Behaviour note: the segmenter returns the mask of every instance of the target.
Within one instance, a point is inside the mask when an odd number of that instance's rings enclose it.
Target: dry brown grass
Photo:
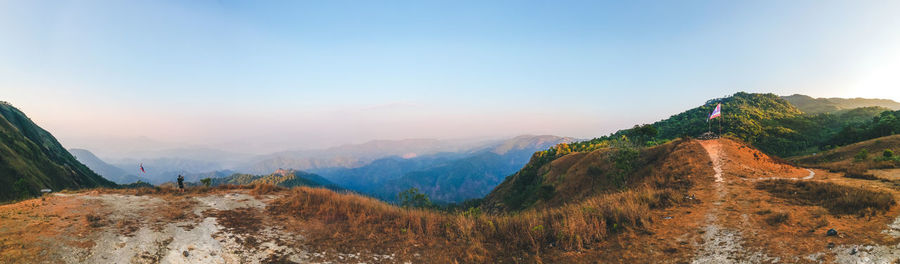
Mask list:
[[[893,196],[887,192],[848,186],[827,182],[805,181],[775,180],[767,180],[757,183],[756,189],[765,190],[777,197],[785,199],[789,202],[798,204],[822,206],[834,214],[847,214],[872,215],[878,212],[884,212],[890,209],[895,203]]]
[[[325,223],[327,230],[335,230],[335,234],[328,234],[332,240],[340,234],[347,236],[358,236],[355,241],[368,239],[365,234],[378,236],[400,241],[406,240],[418,243],[459,245],[465,248],[454,255],[454,260],[466,262],[478,262],[525,249],[530,253],[538,253],[547,248],[559,248],[565,250],[581,250],[601,241],[615,233],[630,229],[640,228],[650,221],[648,212],[652,208],[675,202],[671,191],[661,191],[645,188],[598,196],[579,203],[556,208],[531,210],[509,215],[475,215],[451,214],[427,210],[399,208],[371,198],[353,194],[336,193],[326,189],[299,187],[288,190],[287,195],[273,202],[269,210],[275,214]]]
[[[771,214],[765,218],[765,222],[770,225],[775,226],[775,225],[779,225],[786,222],[789,218],[789,214],[785,212],[779,212]]]
[[[304,226],[321,226],[322,233],[308,235],[312,243],[325,248],[340,248],[371,244],[371,241],[408,248],[424,244],[429,249],[441,250],[436,255],[448,259],[431,259],[430,262],[450,262],[477,263],[509,257],[538,257],[549,250],[576,251],[599,247],[617,233],[634,231],[642,233],[653,220],[650,216],[653,209],[664,208],[683,202],[694,181],[713,174],[704,149],[696,141],[680,141],[643,151],[639,168],[625,190],[606,190],[598,193],[591,190],[575,193],[581,189],[591,189],[584,186],[596,186],[581,169],[595,164],[589,161],[599,158],[583,157],[584,161],[573,161],[564,181],[557,188],[557,192],[566,193],[553,200],[520,212],[487,214],[467,212],[451,213],[417,209],[406,209],[393,206],[372,198],[348,193],[337,193],[326,189],[299,187],[288,190],[286,194],[272,202],[269,209],[272,214],[287,218],[286,224],[298,219]],[[586,183],[575,186],[568,186],[582,180]],[[603,152],[599,151],[590,154],[602,156]],[[558,163],[573,159],[564,157]],[[556,178],[548,177],[551,183]]]
[[[257,184],[253,186],[253,187],[250,191],[251,194],[256,196],[269,194],[280,191],[285,190],[285,188],[271,184]]]
[[[85,215],[85,221],[89,224],[87,225],[93,228],[97,228],[105,226],[106,224],[102,216],[95,214],[87,214],[89,215]]]

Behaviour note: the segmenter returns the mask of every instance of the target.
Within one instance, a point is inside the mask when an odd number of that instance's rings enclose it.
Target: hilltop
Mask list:
[[[0,201],[37,196],[45,188],[56,190],[86,188],[91,187],[114,187],[114,183],[103,178],[78,161],[48,132],[37,125],[20,110],[5,102],[0,102],[0,148],[0,192]]]

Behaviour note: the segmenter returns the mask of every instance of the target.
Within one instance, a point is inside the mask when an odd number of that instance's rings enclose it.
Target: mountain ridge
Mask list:
[[[114,183],[98,175],[81,163],[70,153],[48,132],[36,124],[22,112],[7,102],[0,102],[0,200],[7,200],[38,195],[41,189],[48,188],[55,190],[84,188],[91,187],[114,187]]]
[[[810,96],[799,94],[794,94],[787,96],[781,96],[781,98],[786,100],[805,113],[829,113],[844,110],[865,107],[882,107],[893,110],[900,110],[900,103],[889,99],[858,98],[814,98]]]
[[[139,181],[149,182],[147,179],[140,177],[135,174],[130,174],[120,168],[105,162],[88,150],[85,149],[74,148],[68,150],[76,159],[101,176],[118,184],[127,184]]]

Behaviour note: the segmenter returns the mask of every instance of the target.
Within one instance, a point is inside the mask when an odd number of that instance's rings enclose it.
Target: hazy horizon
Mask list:
[[[19,108],[40,125],[51,132],[67,147],[103,152],[142,140],[149,147],[209,147],[233,152],[259,154],[292,149],[314,149],[375,140],[493,138],[530,134],[594,138],[637,124],[653,122],[714,99],[741,91],[826,97],[900,98],[900,16],[896,16],[900,1],[843,2],[839,1],[619,2],[462,2],[322,2],[150,1],[146,2],[0,1],[0,98]]]

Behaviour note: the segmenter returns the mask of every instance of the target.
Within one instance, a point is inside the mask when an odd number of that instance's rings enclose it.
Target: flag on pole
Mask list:
[[[717,117],[721,116],[721,103],[718,103],[716,107],[710,115],[709,114],[708,120],[710,120]]]
[[[142,162],[140,165],[140,169],[142,173],[146,173],[142,165]]]

